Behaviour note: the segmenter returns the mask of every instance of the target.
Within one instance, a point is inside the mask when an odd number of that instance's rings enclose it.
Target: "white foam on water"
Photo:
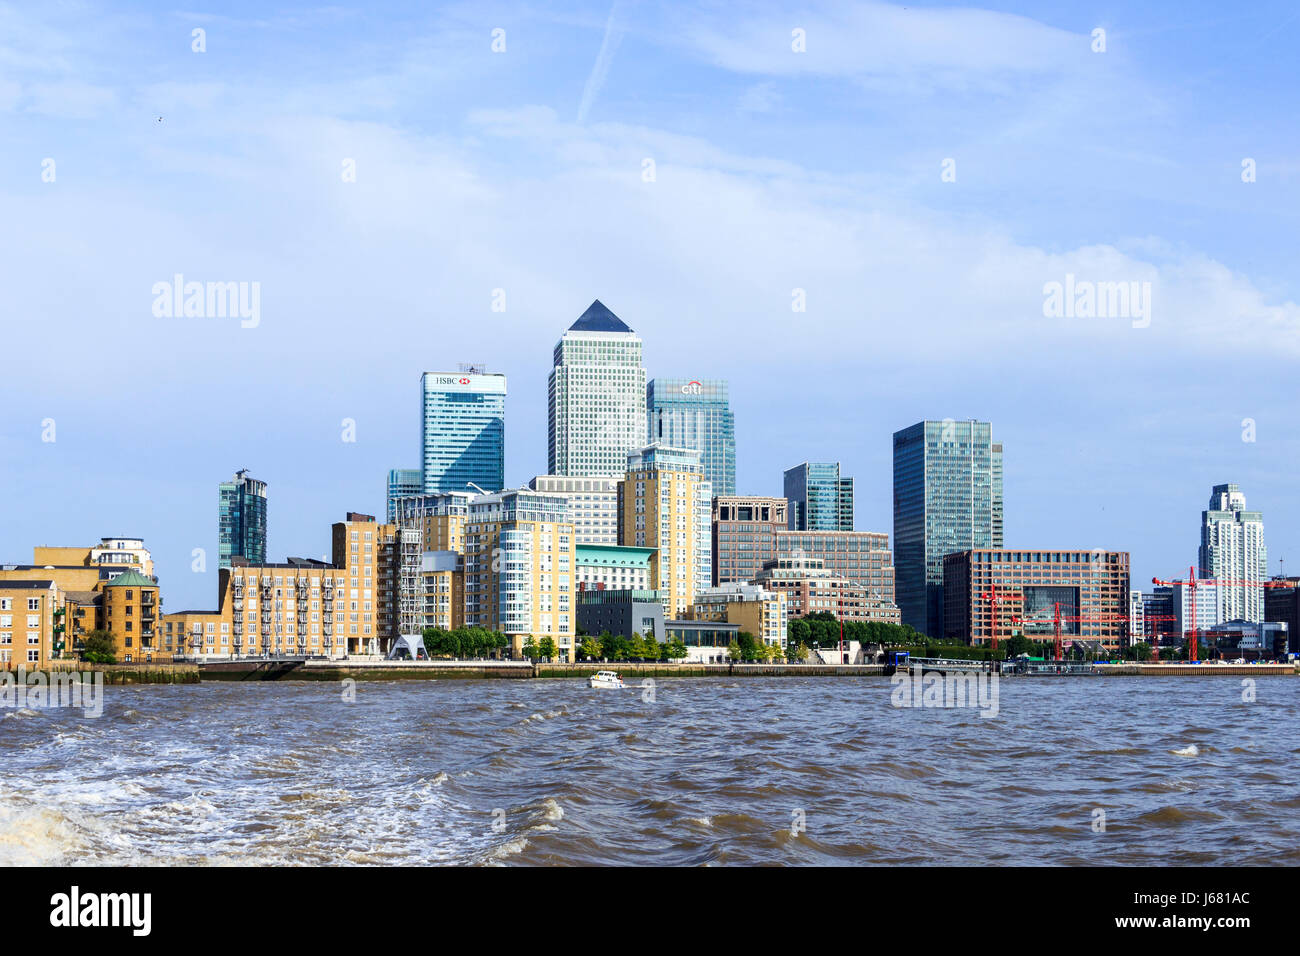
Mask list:
[[[1173,750],[1171,753],[1181,756],[1199,756],[1199,750],[1195,744],[1190,744],[1185,747]]]

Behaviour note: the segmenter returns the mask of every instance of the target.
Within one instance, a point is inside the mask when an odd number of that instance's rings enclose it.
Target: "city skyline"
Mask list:
[[[1135,582],[1181,576],[1194,561],[1206,487],[1236,482],[1268,517],[1270,575],[1300,534],[1300,506],[1290,492],[1300,438],[1278,387],[1290,379],[1300,324],[1293,236],[1298,130],[1270,119],[1288,109],[1294,82],[1282,61],[1297,26],[1281,5],[1211,23],[1163,3],[1100,24],[1048,9],[1030,15],[863,4],[808,12],[806,54],[789,50],[789,25],[737,7],[675,18],[650,5],[619,11],[619,54],[589,86],[611,20],[607,7],[575,6],[570,17],[520,10],[496,22],[466,7],[432,11],[398,4],[383,26],[348,11],[298,10],[293,31],[281,21],[183,15],[145,6],[129,19],[89,6],[83,18],[37,8],[5,14],[29,55],[13,63],[0,105],[0,180],[15,227],[0,238],[11,275],[8,330],[15,355],[42,355],[53,335],[69,343],[57,383],[31,360],[14,363],[0,433],[0,482],[26,504],[0,518],[1,560],[26,561],[31,544],[89,541],[124,528],[149,540],[171,606],[209,606],[217,585],[211,483],[245,465],[274,492],[267,557],[328,552],[322,529],[345,508],[384,515],[378,474],[415,465],[409,408],[414,375],[468,356],[510,376],[505,484],[516,488],[546,471],[545,358],[575,315],[597,296],[639,332],[649,373],[726,379],[737,432],[737,494],[780,495],[780,470],[797,461],[839,461],[856,480],[856,529],[890,531],[890,433],[922,418],[993,421],[1006,448],[1007,546],[1093,545],[1130,551]],[[154,315],[154,286],[175,278],[260,284],[258,321]],[[1150,315],[1119,318],[1045,315],[1044,286],[1151,281]],[[879,14],[905,42],[863,49],[844,46]],[[143,368],[123,397],[105,401],[106,369]],[[1205,405],[1205,375],[1234,374],[1232,397]],[[1109,123],[1081,137],[1077,112],[1043,102],[1082,104]],[[207,53],[190,50],[194,27],[207,30]],[[1089,49],[1095,27],[1109,31],[1104,54]],[[490,50],[495,27],[508,33],[505,53]]]
[[[164,598],[173,595],[173,600],[168,602],[169,607],[185,607],[204,606],[211,603],[210,594],[193,587],[193,582],[188,578],[177,578],[170,582],[159,571],[159,580]],[[373,514],[387,514],[389,507],[383,491],[376,494],[371,487],[362,496],[362,507],[354,508],[352,504],[343,501],[335,502],[333,506],[336,512],[344,510],[356,510]],[[267,544],[266,561],[271,562],[287,560],[291,556],[299,554],[306,555],[314,552],[302,543],[290,543],[279,551]],[[741,494],[754,494],[784,497],[784,471],[780,468],[766,467],[761,471],[777,473],[776,487],[767,487],[762,490],[751,490],[742,482],[738,482]],[[897,546],[894,538],[892,521],[875,526],[865,526],[855,515],[854,530],[879,532],[889,535],[889,546],[894,555],[894,562],[897,567]],[[1176,565],[1166,576],[1180,579],[1186,577],[1187,560],[1199,559],[1199,544],[1193,543],[1188,550],[1191,556],[1181,565]],[[1033,540],[1047,540],[1046,536],[1052,536],[1051,541],[1059,540],[1060,535],[1050,528],[1038,534],[1038,539],[1028,538],[1029,544],[1008,538],[1007,547],[1022,547],[1031,546]],[[1149,591],[1150,587],[1150,578],[1157,575],[1144,575],[1136,570],[1131,577],[1133,590]],[[526,490],[535,475],[526,479],[516,482],[507,479],[501,491]],[[0,554],[0,562],[25,564],[26,558],[22,555],[31,549],[28,545],[17,557]],[[170,564],[181,564],[178,560],[169,561],[167,555],[162,555],[158,563],[163,570]],[[273,540],[274,523],[267,522],[266,540]],[[511,442],[508,432],[504,444],[508,461]],[[409,472],[415,470],[405,469],[392,469],[389,476],[390,486],[393,479],[393,472]],[[61,538],[59,541],[42,541],[31,543],[35,545],[63,543]],[[174,594],[186,594],[187,600],[176,602]],[[325,540],[323,549],[318,549],[323,556],[329,549],[329,541]],[[892,498],[893,487],[892,475],[886,490]],[[294,509],[291,502],[285,502],[286,510],[293,514]],[[1216,493],[1220,486],[1227,487],[1224,482],[1215,482]],[[204,556],[211,554],[219,556],[220,549],[216,548]],[[501,379],[508,379],[509,372],[500,372]],[[880,502],[875,500],[873,510],[879,511]],[[76,544],[80,545],[80,538],[69,538]],[[1268,576],[1280,572],[1269,568]],[[328,514],[322,518],[327,525],[330,518]],[[203,572],[192,572],[196,577],[203,576]],[[216,590],[215,573],[211,587]],[[371,497],[379,497],[379,502],[375,503]],[[186,560],[190,561],[193,556],[187,553]],[[963,424],[965,420],[958,419],[956,424]],[[422,382],[425,375],[431,373],[421,373]],[[526,464],[522,471],[529,471]],[[160,552],[159,548],[154,548],[154,552]],[[267,482],[257,482],[264,486]],[[1231,482],[1235,487],[1239,482]],[[1004,468],[1004,486],[1006,481]],[[319,532],[314,537],[320,538]]]

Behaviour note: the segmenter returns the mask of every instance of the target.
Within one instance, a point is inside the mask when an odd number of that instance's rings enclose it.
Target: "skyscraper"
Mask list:
[[[1265,546],[1262,512],[1246,510],[1246,500],[1236,484],[1221,484],[1213,487],[1208,509],[1202,513],[1199,565],[1203,574],[1220,582],[1216,589],[1219,601],[1216,624],[1231,620],[1264,621],[1264,583],[1267,579],[1267,550]]]
[[[423,492],[423,482],[421,469],[390,469],[387,476],[386,488],[387,508],[387,523],[395,523],[397,510],[396,503],[398,498],[419,495]]]
[[[806,462],[784,472],[784,495],[789,503],[788,518],[790,530],[851,531],[854,525],[854,502],[853,479],[840,477],[840,463],[812,463]]]
[[[267,510],[266,483],[247,476],[246,470],[238,470],[232,480],[219,484],[219,568],[231,567],[231,558],[236,556],[246,559],[249,564],[264,564],[266,559]]]
[[[504,437],[506,377],[498,373],[486,374],[481,367],[464,365],[459,372],[425,372],[421,380],[422,414],[422,434],[421,457],[424,493],[431,494],[465,490],[471,481],[489,494],[504,487]]]
[[[619,545],[656,549],[650,560],[650,588],[660,591],[665,615],[670,619],[684,619],[693,605],[696,592],[712,584],[711,512],[712,490],[704,478],[698,451],[651,444],[627,456],[625,477],[619,483]]]
[[[893,434],[894,544],[897,601],[903,623],[937,639],[943,634],[943,556],[960,551],[1003,547],[1002,444],[993,442],[989,422],[945,420],[920,422]]]
[[[626,467],[628,454],[646,445],[646,373],[642,365],[642,339],[597,299],[560,338],[553,351],[554,366],[548,380],[549,474],[560,476],[622,476]]]
[[[705,478],[711,483],[714,495],[735,495],[735,452],[734,417],[729,407],[727,382],[719,380],[700,380],[681,378],[658,378],[649,382],[647,389],[648,441],[681,448],[695,449],[700,452]]]

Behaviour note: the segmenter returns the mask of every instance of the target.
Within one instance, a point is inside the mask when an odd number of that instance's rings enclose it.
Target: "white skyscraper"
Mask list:
[[[1246,500],[1236,484],[1221,484],[1213,488],[1208,510],[1202,513],[1201,542],[1199,553],[1199,564],[1202,574],[1219,582],[1216,589],[1218,600],[1215,624],[1231,620],[1262,621],[1264,616],[1262,583],[1267,579],[1267,550],[1265,546],[1262,512],[1246,510]]]
[[[554,350],[554,366],[548,381],[549,474],[556,476],[623,476],[629,453],[646,445],[646,373],[642,365],[642,339],[597,299],[561,337]]]

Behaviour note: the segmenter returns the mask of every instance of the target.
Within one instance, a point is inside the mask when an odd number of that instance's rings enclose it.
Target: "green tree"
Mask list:
[[[806,646],[811,642],[811,630],[807,621],[801,618],[788,621],[787,634],[788,643],[796,644]]]
[[[680,660],[686,658],[689,652],[684,642],[679,639],[675,638],[670,640],[664,645],[666,655],[669,660]]]
[[[524,656],[531,660],[536,661],[540,654],[540,648],[533,635],[526,636],[523,642],[522,649]]]
[[[558,649],[555,642],[549,635],[542,638],[538,645],[538,653],[541,658],[549,661],[554,659],[558,653]]]
[[[663,646],[659,644],[653,633],[646,634],[643,640],[646,652],[646,659],[656,661],[663,659]]]
[[[617,661],[626,661],[631,655],[631,642],[624,635],[613,635],[608,633],[602,639],[605,657],[610,660]]]
[[[583,637],[580,650],[583,656],[592,660],[599,659],[602,655],[602,642],[600,638],[591,635],[587,635]]]
[[[649,654],[649,650],[643,637],[640,633],[634,631],[629,642],[629,654],[632,658],[643,659],[647,658]]]
[[[96,629],[89,632],[84,636],[82,643],[81,659],[86,663],[109,664],[116,664],[115,644],[112,634],[108,631]]]

